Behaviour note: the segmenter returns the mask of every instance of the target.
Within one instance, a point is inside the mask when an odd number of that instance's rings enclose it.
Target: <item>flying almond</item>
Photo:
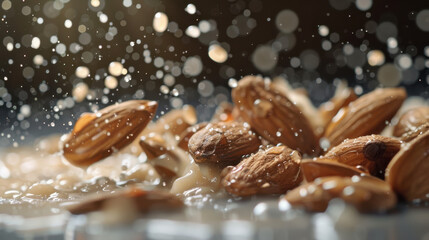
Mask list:
[[[283,94],[275,90],[271,83],[265,82],[261,77],[247,76],[240,80],[237,87],[232,90],[232,97],[234,102],[238,108],[244,121],[248,122],[257,133],[269,141],[274,144],[282,143],[287,146],[298,151],[312,155],[316,155],[319,151],[319,145],[314,132],[309,122],[297,106],[293,103]]]
[[[376,134],[382,131],[386,125],[386,121],[389,121],[395,114],[402,104],[406,96],[405,90],[401,88],[388,88],[382,89],[380,88],[362,96],[348,105],[348,106],[341,109],[339,111],[328,125],[325,132],[324,136],[329,142],[331,147],[338,145],[345,139],[358,137],[372,134]]]
[[[429,130],[427,132],[417,137],[402,148],[392,160],[386,168],[386,181],[391,185],[395,192],[396,192],[402,196],[408,201],[422,201],[426,202],[429,201]]]
[[[81,167],[86,167],[110,155],[114,152],[126,146],[131,143],[146,126],[153,117],[158,105],[155,101],[137,100],[132,100],[107,107],[95,113],[85,114],[77,121],[73,130],[68,136],[64,142],[63,149],[63,156],[72,164]]]
[[[222,183],[228,193],[238,196],[247,196],[259,194],[282,194],[300,184],[302,180],[302,175],[300,169],[300,163],[301,157],[298,152],[284,146],[277,146],[257,153],[245,159],[227,173],[223,179]]]
[[[333,148],[322,157],[327,158],[333,161],[356,167],[361,167],[368,170],[371,175],[381,178],[384,178],[384,173],[387,166],[390,161],[401,148],[401,142],[396,139],[379,135],[370,135],[351,139],[347,139],[337,146]]]

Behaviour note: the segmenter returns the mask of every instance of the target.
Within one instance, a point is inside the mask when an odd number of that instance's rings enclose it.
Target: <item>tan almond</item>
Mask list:
[[[400,107],[406,97],[406,93],[404,89],[400,88],[387,88],[383,89],[377,89],[369,93],[362,96],[345,107],[339,110],[327,127],[324,136],[329,142],[331,147],[338,145],[345,139],[350,138],[354,138],[367,135],[380,133],[386,126],[386,122],[392,118]]]
[[[427,132],[417,137],[402,148],[392,160],[387,167],[386,172],[386,181],[391,185],[395,192],[396,192],[402,196],[408,201],[418,201],[428,202],[429,200],[429,130]]]
[[[161,117],[153,124],[144,131],[144,136],[152,132],[162,135],[167,132],[171,133],[174,136],[179,135],[189,127],[197,123],[197,119],[196,112],[194,107],[190,105],[185,105],[180,109],[176,109],[172,110],[165,114]]]
[[[141,137],[139,144],[149,160],[160,156],[168,152],[169,152],[169,147],[168,147],[166,142],[161,135],[158,134],[153,132],[146,136]]]
[[[401,137],[404,134],[411,131],[414,131],[419,127],[425,124],[429,124],[429,106],[419,106],[421,107],[414,108],[409,110],[403,114],[400,118],[398,122],[395,126],[393,131],[393,135],[397,137]]]
[[[95,194],[89,197],[84,201],[74,205],[69,206],[68,209],[72,214],[83,214],[95,211],[99,211],[103,209],[103,208],[109,200],[118,199],[129,199],[134,204],[137,211],[141,213],[145,213],[151,211],[162,211],[179,209],[184,206],[182,200],[178,198],[174,195],[167,192],[159,191],[147,191],[134,187],[132,188],[118,191],[114,193]]]
[[[76,123],[73,130],[64,142],[63,149],[63,155],[71,164],[82,167],[86,167],[108,156],[126,146],[132,142],[146,126],[153,117],[158,105],[155,101],[137,100],[132,100],[107,107],[95,113],[83,115]]]
[[[301,168],[304,178],[307,182],[311,182],[320,177],[337,176],[350,177],[356,175],[360,176],[361,175],[370,174],[355,167],[354,167],[334,161],[330,160],[312,160],[306,159],[301,162]]]
[[[405,133],[401,136],[401,140],[404,142],[409,142],[411,141],[420,135],[421,135],[429,131],[429,123],[426,123],[418,127],[414,130]]]
[[[230,194],[238,196],[249,196],[259,194],[282,194],[291,189],[299,185],[302,181],[302,175],[300,169],[300,163],[301,157],[298,152],[284,146],[277,146],[257,153],[243,160],[236,166],[231,169],[222,180],[222,184]]]
[[[280,201],[285,201],[295,207],[302,207],[309,211],[316,211],[318,212],[325,211],[330,201],[335,198],[339,198],[352,205],[357,208],[360,212],[383,212],[391,209],[397,204],[397,199],[395,194],[387,183],[381,180],[371,176],[364,176],[342,177],[337,176],[333,177],[329,177],[319,178],[312,182],[300,186],[287,193]]]
[[[191,136],[188,144],[189,152],[197,163],[207,162],[218,163],[221,165],[235,165],[245,156],[255,152],[258,150],[261,143],[255,133],[251,131],[250,127],[247,123],[229,122],[220,122],[216,123],[211,123]]]
[[[333,148],[325,154],[323,158],[328,158],[333,161],[356,167],[362,167],[368,170],[371,175],[381,178],[384,178],[384,173],[388,164],[401,148],[401,142],[396,139],[379,135],[370,135],[351,139],[347,139],[337,146]]]
[[[183,131],[181,135],[177,145],[182,149],[186,151],[188,150],[188,146],[189,140],[196,132],[202,129],[207,126],[208,123],[207,122],[203,122],[198,124],[197,124],[187,128],[185,131]]]
[[[326,127],[341,108],[348,106],[350,102],[351,102],[357,99],[357,97],[352,88],[347,88],[347,87],[344,83],[340,83],[337,87],[335,94],[329,101],[324,103],[320,106],[318,110],[319,114],[322,119],[323,123],[323,126]]]
[[[319,151],[319,145],[310,123],[296,105],[289,100],[286,96],[279,92],[272,86],[270,82],[264,81],[261,77],[247,76],[240,80],[237,87],[232,90],[232,97],[235,104],[239,109],[244,121],[248,122],[257,133],[274,144],[282,143],[287,146],[298,151],[312,155],[316,155]]]

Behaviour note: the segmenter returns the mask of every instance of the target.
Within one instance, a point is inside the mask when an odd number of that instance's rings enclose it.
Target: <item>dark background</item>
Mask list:
[[[409,95],[421,96],[427,99],[429,94],[428,79],[428,58],[425,54],[425,49],[429,44],[429,33],[417,28],[415,17],[423,9],[429,9],[428,1],[399,1],[376,0],[368,11],[360,11],[352,1],[326,0],[280,1],[244,0],[232,1],[177,1],[133,0],[131,7],[125,7],[122,1],[102,1],[99,8],[93,8],[87,0],[76,1],[56,1],[64,4],[54,11],[46,5],[48,1],[12,1],[12,7],[7,10],[1,9],[0,38],[4,43],[0,46],[0,135],[0,145],[7,145],[33,139],[34,136],[56,132],[68,132],[79,114],[106,105],[99,96],[108,96],[108,105],[117,101],[136,98],[136,90],[143,90],[145,99],[155,99],[161,101],[159,113],[171,109],[172,94],[159,92],[163,79],[156,79],[155,74],[159,69],[152,64],[154,57],[161,57],[182,68],[187,57],[199,56],[204,67],[199,76],[191,77],[181,74],[175,78],[177,83],[169,89],[180,89],[178,98],[197,107],[201,120],[208,119],[216,104],[229,97],[228,79],[233,78],[238,79],[247,74],[261,74],[272,77],[281,76],[288,79],[294,87],[305,87],[316,105],[330,98],[334,92],[333,79],[346,79],[352,87],[359,86],[365,93],[379,86],[376,75],[379,66],[371,66],[366,62],[360,65],[364,73],[358,78],[354,70],[347,65],[347,60],[342,51],[345,44],[350,44],[358,49],[362,44],[366,45],[362,55],[374,49],[383,50],[387,63],[394,63],[397,54],[408,54],[413,60],[413,68],[417,75],[399,84],[407,88]],[[276,16],[282,9],[290,9],[299,16],[299,26],[292,34],[296,41],[293,47],[279,51],[278,62],[275,68],[267,72],[261,72],[252,64],[251,55],[260,44],[271,44],[282,36],[274,23]],[[133,68],[130,81],[106,93],[104,83],[108,65],[113,61],[123,62],[125,68]],[[72,88],[81,82],[86,83],[96,96],[75,104],[74,108],[55,109],[59,100],[72,96]],[[389,53],[386,43],[377,39],[374,29],[381,23],[386,21],[394,24],[397,29],[398,50],[394,53]],[[290,61],[292,57],[299,57],[302,52],[310,49],[316,51],[321,62],[315,70],[291,67]],[[197,39],[186,36],[184,32],[188,25],[197,25],[202,19],[216,23],[216,28]],[[151,27],[154,14],[159,11],[167,13],[170,23],[175,22],[180,31],[170,27],[165,33],[155,33]],[[216,63],[209,58],[207,53],[209,45],[216,41],[227,49],[230,57],[225,63]],[[76,53],[69,52],[69,45],[79,42],[78,25],[85,25],[92,41],[86,45],[81,44],[82,50]],[[199,82],[210,79],[214,86],[214,93],[202,98],[198,92]],[[58,40],[67,47],[66,55],[61,56],[54,51],[56,44],[49,42],[52,35],[58,36]],[[78,65],[90,68],[91,76],[84,79],[77,78],[74,74]],[[41,47],[35,50],[26,44],[25,35],[40,37]],[[227,28],[235,24],[240,30],[241,35],[235,38],[228,37]],[[117,28],[117,34],[110,42],[104,38],[111,25]],[[23,118],[18,116],[22,105],[31,106],[31,115]],[[152,63],[145,63],[143,59],[144,43],[151,52]],[[42,55],[47,62],[39,67],[34,64],[32,59],[38,54]],[[329,35],[325,37],[318,35],[319,25],[329,26]],[[23,76],[23,69],[28,66],[34,70],[34,76],[27,79]],[[12,38],[15,48],[8,52],[4,41],[6,37]],[[184,10],[190,2],[197,7],[197,13],[192,15]],[[101,23],[97,15],[100,11],[108,16],[108,23]],[[327,52],[321,46],[323,40],[329,40],[333,46]],[[94,59],[86,63],[81,56],[85,52],[91,53]],[[253,29],[246,28],[245,22],[250,18],[257,24]],[[70,28],[63,27],[66,19],[71,19],[74,25]],[[27,6],[31,8],[31,14],[25,16],[22,9]],[[130,42],[140,39],[142,43],[130,47]],[[42,83],[49,87],[47,91],[39,91]],[[43,24],[36,23],[39,17],[43,18]],[[170,45],[174,47],[174,51],[169,50]],[[123,76],[117,79],[123,81]]]

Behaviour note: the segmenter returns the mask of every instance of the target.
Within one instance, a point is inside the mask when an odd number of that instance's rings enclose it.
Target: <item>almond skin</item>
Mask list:
[[[150,211],[159,210],[170,210],[179,209],[184,206],[182,201],[174,195],[167,192],[157,191],[145,191],[141,189],[133,187],[129,189],[119,191],[112,194],[110,193],[100,194],[96,194],[80,203],[73,205],[69,206],[68,209],[72,214],[83,214],[95,211],[99,211],[102,210],[107,201],[112,199],[116,199],[125,198],[130,199],[134,203],[137,210],[141,213],[145,213]]]
[[[274,144],[282,143],[287,146],[298,151],[312,155],[316,155],[319,151],[319,145],[317,139],[309,122],[297,106],[293,103],[283,94],[275,90],[271,83],[265,82],[261,77],[247,76],[240,80],[237,87],[232,90],[232,97],[235,104],[237,106],[244,121],[248,122],[257,133],[269,141]]]
[[[424,134],[424,133],[429,131],[429,122],[418,127],[414,130],[405,133],[401,136],[401,140],[404,142],[409,142],[411,141],[420,135]]]
[[[360,166],[368,170],[371,175],[381,178],[384,178],[384,173],[387,166],[390,161],[401,148],[401,142],[396,139],[379,135],[371,135],[369,136],[365,136],[353,139],[347,139],[324,155],[324,158],[328,158],[333,161],[356,167]]]
[[[140,146],[145,153],[147,157],[148,160],[150,160],[160,156],[168,152],[170,152],[166,142],[161,135],[154,133],[150,133],[149,135],[141,137],[139,143]]]
[[[189,140],[196,132],[202,129],[207,126],[208,123],[207,122],[203,122],[198,124],[197,124],[187,128],[186,130],[181,133],[180,138],[177,145],[181,148],[186,151],[188,150],[188,146]]]
[[[402,115],[397,123],[394,128],[393,133],[394,136],[399,137],[408,132],[413,131],[414,131],[419,127],[425,124],[429,123],[429,106],[423,106],[415,108],[409,110]]]
[[[126,146],[131,143],[146,126],[153,117],[157,107],[157,103],[153,101],[139,100],[132,100],[107,107],[96,113],[85,114],[77,121],[73,130],[64,142],[63,149],[63,156],[72,164],[81,167],[86,167],[110,155],[114,152]]]
[[[387,167],[386,172],[386,180],[398,194],[404,197],[408,201],[418,201],[429,202],[429,174],[428,176],[429,168],[429,132],[426,132],[405,145],[392,160]]]
[[[298,152],[284,146],[277,146],[257,153],[245,159],[229,171],[222,180],[222,184],[230,194],[238,196],[249,196],[259,194],[282,194],[300,184],[302,180],[302,175],[300,169],[300,163],[301,157]]]
[[[287,193],[280,201],[286,201],[294,207],[302,207],[309,211],[314,211],[318,212],[325,211],[329,203],[329,201],[335,198],[339,198],[356,207],[359,211],[364,213],[373,212],[383,212],[391,209],[397,204],[397,199],[395,194],[387,183],[381,180],[371,176],[364,176],[342,177],[334,176],[336,177],[329,177],[319,178],[312,182],[300,186]]]
[[[345,139],[350,138],[354,138],[367,135],[380,133],[386,127],[386,121],[390,120],[401,106],[406,96],[405,90],[401,88],[387,88],[383,89],[377,89],[369,93],[362,96],[348,105],[348,106],[341,109],[339,111],[328,125],[325,132],[324,136],[330,143],[331,147],[338,145]]]
[[[368,173],[361,170],[355,167],[354,167],[334,161],[330,160],[317,159],[315,160],[307,160],[309,159],[301,161],[301,167],[304,177],[307,182],[311,182],[320,177],[337,176],[350,177],[355,175],[359,175],[357,176],[368,174]]]
[[[216,123],[211,123],[191,136],[188,145],[189,152],[197,163],[209,162],[218,163],[223,166],[234,165],[241,161],[242,157],[255,152],[258,150],[261,143],[255,133],[251,131],[250,127],[246,123],[230,122],[220,122]]]

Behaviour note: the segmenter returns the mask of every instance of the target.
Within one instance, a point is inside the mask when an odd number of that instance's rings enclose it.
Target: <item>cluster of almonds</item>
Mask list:
[[[313,107],[303,91],[286,89],[284,85],[254,76],[247,76],[240,80],[237,87],[232,90],[233,104],[222,104],[211,121],[196,124],[196,114],[192,107],[171,111],[146,128],[156,111],[157,103],[152,101],[130,101],[105,108],[97,113],[84,115],[77,122],[73,131],[64,142],[63,150],[65,158],[74,165],[85,167],[107,156],[133,142],[136,138],[149,160],[167,154],[174,156],[179,148],[191,155],[196,164],[214,166],[221,170],[219,183],[230,195],[242,197],[263,194],[286,194],[279,200],[312,211],[324,211],[332,198],[340,198],[363,212],[385,211],[395,207],[398,195],[408,201],[429,201],[429,195],[429,139],[429,106],[413,108],[401,116],[390,137],[378,135],[398,111],[406,97],[406,91],[400,88],[377,89],[358,98],[350,88],[339,87],[334,97],[317,109]],[[167,164],[155,164],[156,170],[165,178],[177,178],[176,167]],[[161,194],[154,191],[145,195],[162,196],[167,205],[175,195]],[[167,141],[163,136],[166,131],[175,136],[172,141]],[[158,204],[163,201],[157,197]]]

